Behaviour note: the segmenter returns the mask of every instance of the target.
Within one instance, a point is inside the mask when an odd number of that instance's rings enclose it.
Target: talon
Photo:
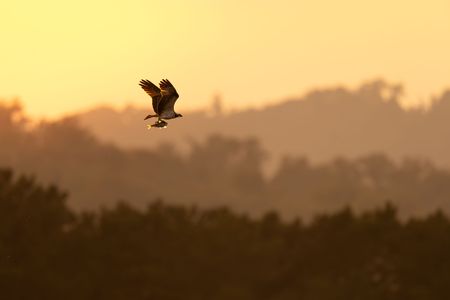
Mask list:
[[[149,130],[153,127],[152,126],[148,124],[147,127],[148,131]]]

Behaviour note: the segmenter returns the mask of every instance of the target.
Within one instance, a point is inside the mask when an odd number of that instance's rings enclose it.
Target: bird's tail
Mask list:
[[[153,117],[158,117],[158,115],[154,114],[156,115],[148,115],[143,119],[146,120]]]

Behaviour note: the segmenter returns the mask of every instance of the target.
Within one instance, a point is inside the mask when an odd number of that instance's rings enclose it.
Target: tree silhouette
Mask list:
[[[399,222],[397,210],[392,204],[358,214],[349,208],[316,216],[308,224],[297,219],[287,223],[275,212],[269,212],[257,219],[234,212],[226,207],[204,210],[191,206],[169,205],[159,201],[151,202],[143,211],[121,201],[113,207],[89,212],[73,212],[65,206],[66,194],[53,186],[43,187],[29,177],[14,177],[11,171],[0,170],[0,288],[4,299],[230,299],[331,299],[447,299],[450,295],[448,287],[450,280],[450,221],[444,213],[438,211],[423,218],[416,218],[403,222]]]

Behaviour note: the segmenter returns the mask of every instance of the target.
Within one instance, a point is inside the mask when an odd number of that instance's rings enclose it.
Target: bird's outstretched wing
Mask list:
[[[160,83],[161,94],[162,96],[161,101],[159,101],[158,108],[158,112],[162,113],[164,111],[171,110],[169,111],[174,111],[174,107],[175,103],[179,96],[173,85],[166,79],[162,79]]]
[[[159,115],[158,109],[159,103],[161,99],[161,91],[158,87],[148,80],[141,80],[139,84],[144,90],[152,99],[152,103],[153,109],[157,115],[158,113]]]

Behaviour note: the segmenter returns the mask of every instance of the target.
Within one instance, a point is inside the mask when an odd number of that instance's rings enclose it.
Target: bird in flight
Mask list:
[[[152,99],[152,104],[155,114],[149,114],[143,119],[146,120],[153,117],[157,117],[158,119],[154,124],[148,125],[148,129],[151,129],[152,127],[161,128],[166,128],[168,124],[165,120],[177,118],[182,116],[182,115],[174,111],[174,106],[179,96],[176,90],[172,84],[166,79],[161,80],[159,84],[159,88],[154,84],[148,80],[142,79],[139,84],[144,90]]]

